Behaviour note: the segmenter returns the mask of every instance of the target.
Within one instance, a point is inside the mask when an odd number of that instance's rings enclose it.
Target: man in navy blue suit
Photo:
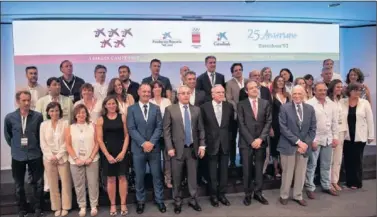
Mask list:
[[[136,210],[139,215],[144,212],[146,197],[144,181],[145,176],[146,164],[148,162],[153,177],[154,195],[155,201],[160,212],[165,213],[166,211],[166,207],[163,200],[163,187],[161,161],[161,151],[159,142],[162,132],[162,119],[161,112],[158,106],[157,106],[148,102],[151,97],[151,88],[149,84],[142,83],[138,90],[139,98],[139,102],[129,107],[127,115],[127,125],[130,137],[131,137],[131,150],[132,152],[136,178],[135,183],[137,206]]]

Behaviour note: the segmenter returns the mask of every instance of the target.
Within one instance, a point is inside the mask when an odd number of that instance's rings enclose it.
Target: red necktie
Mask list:
[[[253,100],[252,103],[252,108],[254,115],[255,119],[257,119],[257,114],[258,110],[257,112],[256,100]]]

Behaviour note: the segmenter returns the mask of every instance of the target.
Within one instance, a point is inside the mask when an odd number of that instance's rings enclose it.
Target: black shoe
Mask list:
[[[207,185],[208,183],[208,181],[203,177],[201,177],[200,182],[201,185]]]
[[[210,197],[210,202],[213,207],[219,207],[219,202],[217,198],[213,196]]]
[[[254,199],[258,201],[262,204],[264,205],[268,205],[269,203],[266,198],[263,197],[263,195],[259,194],[260,195],[256,194],[254,195]]]
[[[199,204],[196,202],[192,203],[190,202],[188,203],[189,207],[193,208],[194,210],[199,212],[202,211],[202,210]]]
[[[34,215],[34,217],[41,217],[42,215],[42,210],[38,209],[36,209]]]
[[[184,178],[182,182],[181,181],[181,186],[184,187],[186,187],[188,185],[188,181],[187,178]]]
[[[247,197],[246,195],[243,201],[243,202],[245,206],[249,206],[251,203],[251,195],[247,195]]]
[[[230,206],[230,203],[227,198],[223,195],[224,196],[220,196],[219,199],[219,200],[223,205],[227,206]]]
[[[25,211],[21,211],[18,213],[18,217],[26,217],[27,216],[27,212]]]
[[[138,214],[142,214],[144,212],[145,204],[143,204],[139,203],[141,204],[137,204],[136,211]]]
[[[166,211],[166,207],[164,203],[158,203],[157,206],[159,210],[161,213],[165,213]]]
[[[269,181],[267,180],[272,180],[273,177],[272,176],[268,174],[264,174],[263,176],[263,180],[267,181],[265,180]]]
[[[181,212],[181,205],[176,205],[175,203],[174,208],[174,213],[176,214],[180,214]]]

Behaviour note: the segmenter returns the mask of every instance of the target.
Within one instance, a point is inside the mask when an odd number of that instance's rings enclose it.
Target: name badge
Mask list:
[[[21,146],[26,147],[28,144],[28,138],[26,137],[21,137]]]
[[[69,95],[69,97],[73,102],[74,100],[74,95]]]

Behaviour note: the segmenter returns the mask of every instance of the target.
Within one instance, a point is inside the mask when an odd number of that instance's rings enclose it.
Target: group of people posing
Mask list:
[[[144,212],[146,199],[145,178],[147,163],[153,178],[154,198],[159,212],[166,212],[164,201],[164,186],[173,189],[174,213],[179,214],[182,209],[182,181],[186,179],[190,196],[188,205],[196,211],[202,210],[197,197],[198,182],[208,183],[211,205],[218,208],[220,204],[230,206],[226,193],[228,178],[228,168],[235,167],[237,136],[242,168],[242,173],[245,196],[243,200],[244,205],[249,206],[253,199],[265,205],[269,204],[262,192],[264,177],[268,176],[266,169],[271,157],[273,161],[273,177],[281,179],[280,204],[287,205],[291,186],[293,180],[293,200],[304,207],[308,204],[303,198],[303,189],[309,199],[315,199],[314,175],[319,157],[320,176],[322,191],[336,197],[343,188],[338,184],[341,164],[343,158],[346,172],[346,186],[352,189],[362,188],[362,173],[363,151],[366,144],[374,141],[374,127],[369,88],[363,83],[364,77],[360,69],[354,68],[349,71],[344,85],[339,75],[333,72],[333,62],[330,58],[323,62],[321,77],[316,80],[310,75],[294,79],[289,69],[285,68],[273,79],[270,67],[251,71],[248,79],[243,77],[243,65],[235,62],[230,69],[232,78],[226,82],[223,74],[216,72],[216,57],[208,56],[205,60],[207,71],[199,76],[185,65],[180,69],[181,83],[173,88],[168,77],[160,76],[161,60],[153,59],[150,63],[151,75],[138,84],[130,79],[131,71],[128,66],[123,65],[118,68],[119,77],[111,79],[109,83],[105,83],[107,70],[104,65],[97,65],[94,70],[95,84],[88,83],[73,74],[72,62],[65,60],[60,65],[62,77],[52,77],[47,80],[48,91],[38,83],[38,70],[35,66],[26,67],[27,86],[17,91],[15,99],[19,108],[5,117],[4,130],[5,139],[11,148],[13,177],[15,181],[19,215],[23,217],[27,214],[24,178],[27,170],[34,190],[30,201],[36,217],[42,214],[43,191],[50,190],[51,209],[58,216],[66,216],[72,207],[72,186],[75,191],[81,217],[86,215],[87,208],[86,194],[88,190],[91,217],[97,215],[100,181],[105,183],[110,203],[110,216],[117,215],[116,197],[118,188],[120,199],[120,215],[128,215],[127,203],[128,181],[131,169],[135,173],[136,211],[139,215]],[[161,153],[164,157],[161,166]]]

